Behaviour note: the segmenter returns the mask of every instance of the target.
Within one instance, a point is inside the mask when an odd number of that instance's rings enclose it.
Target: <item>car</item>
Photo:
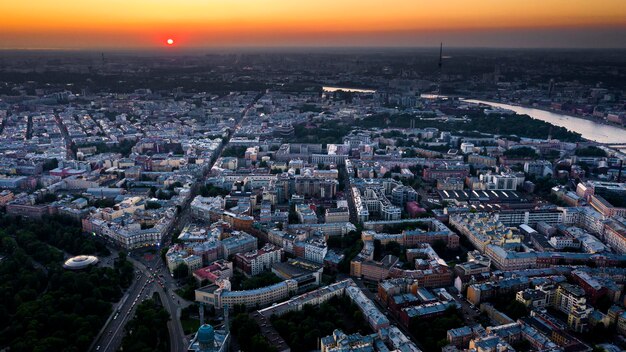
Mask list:
[[[99,344],[96,348],[96,351],[99,351],[101,347]]]

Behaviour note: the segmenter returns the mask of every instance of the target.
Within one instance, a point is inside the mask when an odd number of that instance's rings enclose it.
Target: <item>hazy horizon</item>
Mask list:
[[[92,53],[99,54],[103,52],[114,54],[155,54],[174,55],[183,54],[240,53],[273,53],[277,52],[298,53],[314,52],[319,53],[337,53],[360,52],[369,53],[412,52],[432,52],[438,55],[441,43],[444,51],[491,51],[502,52],[509,51],[513,52],[518,51],[572,52],[579,51],[626,51],[626,46],[622,47],[560,47],[538,46],[516,47],[488,46],[458,46],[450,45],[446,42],[440,42],[429,45],[401,46],[378,46],[374,45],[368,46],[307,46],[289,45],[245,46],[205,46],[168,48],[156,47],[120,47],[66,48],[53,47],[49,48],[42,47],[38,48],[0,48],[0,52],[9,53],[35,53],[39,52],[56,53]]]
[[[443,41],[449,46],[519,48],[626,48],[626,2],[619,0],[601,0],[593,3],[586,1],[547,0],[538,4],[520,0],[498,1],[493,0],[421,2],[402,0],[388,2],[347,0],[341,1],[324,0],[291,2],[286,0],[266,0],[212,1],[186,0],[175,2],[167,0],[136,0],[129,3],[119,0],[105,2],[69,0],[65,1],[39,0],[36,4],[21,2],[3,2],[0,7],[4,17],[0,27],[0,48],[5,49],[156,49],[244,47],[432,47]],[[174,39],[174,45],[166,46],[166,39]]]

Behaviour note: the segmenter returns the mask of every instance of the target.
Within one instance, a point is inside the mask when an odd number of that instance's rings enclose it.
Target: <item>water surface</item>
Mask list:
[[[518,114],[525,114],[533,118],[547,122],[557,126],[564,127],[571,131],[579,133],[585,138],[591,140],[601,143],[626,143],[626,129],[611,125],[604,124],[585,119],[563,114],[556,113],[539,109],[522,107],[521,106],[470,99],[464,100],[473,103],[480,103],[495,107],[507,109],[514,111]]]

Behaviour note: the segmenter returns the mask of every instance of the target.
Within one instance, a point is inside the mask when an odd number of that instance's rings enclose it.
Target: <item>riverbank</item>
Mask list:
[[[427,98],[431,99],[440,98],[456,98],[463,101],[473,102],[479,102],[485,105],[496,106],[492,104],[508,105],[528,109],[540,110],[548,113],[557,114],[573,118],[586,120],[595,123],[618,128],[626,130],[626,126],[604,120],[597,119],[591,116],[574,114],[574,113],[557,110],[553,110],[546,107],[529,105],[525,104],[520,104],[516,102],[484,100],[487,98],[475,97],[468,97],[457,95],[448,95],[426,94],[421,94],[421,98]]]
[[[496,102],[488,101],[484,101],[486,102],[516,106],[528,109],[534,109],[544,111],[550,113],[564,115],[570,117],[582,119],[592,122],[609,126],[620,128],[626,130],[626,126],[622,125],[612,122],[598,119],[594,117],[586,115],[580,115],[569,112],[558,110],[553,110],[549,108],[540,106],[536,106],[524,104],[520,104],[515,102],[495,101]],[[467,101],[472,100],[478,100],[483,101],[482,99],[476,98],[465,98],[457,97],[461,100]]]
[[[327,86],[322,86],[322,90],[325,92],[329,92],[330,93],[338,91],[350,92],[355,93],[374,93],[377,91],[369,88],[351,87]]]
[[[620,126],[611,125],[594,120],[551,111],[534,107],[526,107],[519,105],[513,105],[506,103],[501,103],[476,99],[470,99],[458,98],[463,101],[471,103],[480,104],[511,110],[520,115],[527,115],[532,118],[546,122],[556,126],[562,127],[574,132],[579,133],[584,139],[604,144],[608,144],[623,143],[626,139],[626,129]]]

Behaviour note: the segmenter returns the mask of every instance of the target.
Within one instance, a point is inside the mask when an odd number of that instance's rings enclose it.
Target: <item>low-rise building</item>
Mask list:
[[[195,290],[195,301],[213,306],[217,309],[221,309],[225,306],[232,310],[236,305],[243,305],[249,308],[258,307],[264,307],[288,297],[297,292],[297,282],[293,280],[287,280],[268,286],[251,290],[235,291],[231,291],[229,280],[223,280],[216,284],[209,285]]]
[[[548,296],[543,292],[539,290],[531,289],[526,289],[521,291],[517,292],[516,297],[516,301],[517,301],[523,304],[527,307],[532,309],[537,308],[545,308],[548,304]]]
[[[214,284],[217,280],[224,279],[230,279],[233,274],[233,266],[232,262],[225,260],[218,260],[205,267],[198,269],[193,272],[194,277],[200,284],[207,281]]]
[[[349,210],[346,206],[341,208],[332,208],[326,209],[325,214],[325,222],[328,223],[333,223],[348,222],[349,220]]]
[[[268,243],[260,249],[250,251],[243,253],[236,253],[233,259],[236,267],[245,274],[251,276],[257,275],[264,271],[271,269],[273,263],[281,262],[284,256],[283,250],[275,245]]]

